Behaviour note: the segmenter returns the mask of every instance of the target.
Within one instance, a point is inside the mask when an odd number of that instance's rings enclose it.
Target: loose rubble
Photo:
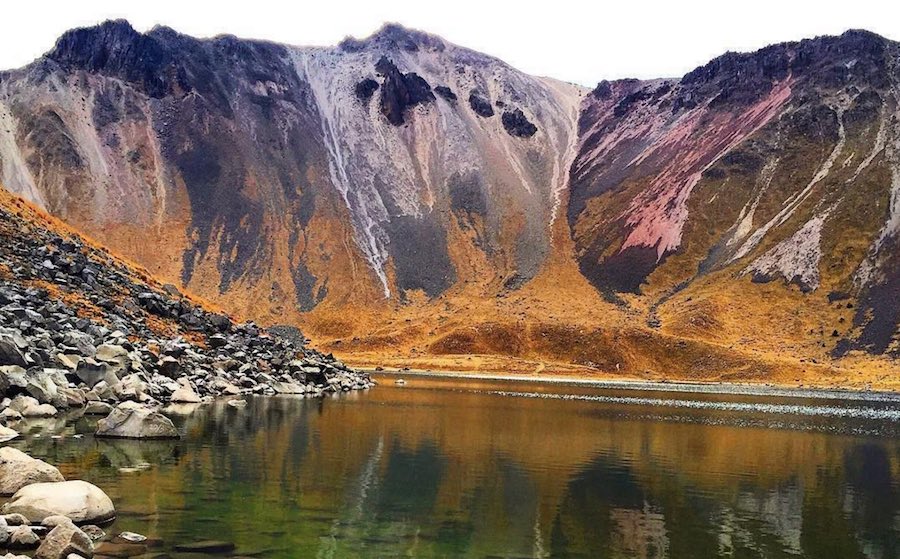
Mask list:
[[[102,250],[95,249],[76,236],[62,236],[5,206],[0,206],[0,422],[5,423],[0,439],[15,438],[15,423],[21,418],[54,416],[64,409],[79,408],[92,415],[108,415],[123,412],[130,417],[151,415],[133,405],[122,409],[119,403],[132,402],[153,411],[167,403],[199,403],[221,396],[289,394],[316,397],[329,393],[369,388],[374,385],[367,374],[353,371],[330,355],[324,355],[305,346],[305,340],[296,328],[277,326],[268,331],[252,323],[237,324],[225,315],[210,312],[181,295],[175,287],[158,285]]]

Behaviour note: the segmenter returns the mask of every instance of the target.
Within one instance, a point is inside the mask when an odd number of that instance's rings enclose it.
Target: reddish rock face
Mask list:
[[[727,54],[677,80],[603,82],[586,100],[580,120],[580,148],[572,168],[568,215],[581,271],[598,289],[610,292],[656,293],[665,298],[688,288],[716,270],[729,269],[734,279],[747,276],[758,282],[782,280],[809,294],[822,287],[850,286],[866,302],[883,290],[879,281],[893,282],[891,271],[877,281],[868,272],[872,259],[886,258],[882,238],[898,236],[887,200],[896,197],[898,129],[889,122],[897,113],[897,98],[889,84],[898,82],[887,60],[898,52],[897,45],[866,32],[849,32],[844,35],[773,46],[751,54]],[[897,309],[882,303],[865,305],[856,318],[863,332],[880,331],[880,342],[860,340],[856,345],[886,349],[897,330]],[[847,243],[863,245],[867,250],[850,250]],[[838,225],[853,221],[851,230]],[[847,339],[841,348],[855,346]]]

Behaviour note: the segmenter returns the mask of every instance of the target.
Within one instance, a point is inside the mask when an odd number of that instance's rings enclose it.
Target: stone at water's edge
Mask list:
[[[43,461],[31,457],[15,448],[3,446],[0,450],[0,495],[9,496],[15,493],[25,486],[36,483],[66,481],[57,468]]]
[[[60,524],[53,528],[38,548],[33,559],[67,559],[72,553],[88,559],[94,555],[94,547],[90,537],[70,522]]]
[[[196,392],[190,382],[185,376],[178,379],[179,388],[174,391],[171,397],[171,402],[176,403],[199,403],[202,401],[200,397]]]
[[[20,435],[18,432],[8,427],[0,425],[0,443],[7,442],[16,438]]]
[[[0,508],[0,513],[5,514],[18,513],[27,518],[30,523],[39,524],[48,516],[62,515],[77,523],[102,523],[114,520],[116,513],[112,501],[101,489],[85,481],[76,480],[62,482],[30,484],[17,491],[9,501]]]
[[[137,403],[128,401],[120,404],[105,418],[98,421],[96,436],[114,438],[155,439],[178,439],[180,435],[171,420],[157,411]]]

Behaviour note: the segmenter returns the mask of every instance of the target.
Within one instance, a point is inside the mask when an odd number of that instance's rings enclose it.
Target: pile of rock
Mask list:
[[[2,447],[0,451],[0,494],[12,497],[0,509],[0,547],[12,550],[34,550],[34,559],[75,559],[79,557],[88,559],[94,555],[94,540],[103,537],[104,532],[96,525],[112,521],[117,516],[112,501],[101,489],[82,480],[66,481],[57,468],[11,447]]]
[[[0,417],[0,421],[11,422],[23,417],[51,416],[64,409],[78,407],[92,414],[110,414],[113,406],[125,401],[154,406],[168,402],[198,403],[209,397],[248,394],[293,394],[318,396],[331,392],[368,388],[374,384],[366,374],[354,371],[332,357],[307,348],[302,333],[289,327],[278,327],[269,332],[252,323],[236,324],[225,315],[209,312],[181,295],[173,286],[159,286],[143,279],[137,271],[74,237],[63,237],[0,206]],[[122,410],[131,416],[138,412],[133,405]],[[10,437],[0,429],[0,440]]]

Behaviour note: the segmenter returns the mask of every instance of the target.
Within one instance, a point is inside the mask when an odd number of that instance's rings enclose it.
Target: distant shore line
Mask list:
[[[380,370],[373,368],[361,368],[365,372],[378,376],[424,378],[478,380],[508,382],[530,382],[542,384],[567,385],[605,389],[617,389],[656,392],[722,394],[729,394],[745,396],[767,396],[797,398],[816,398],[900,402],[900,392],[887,390],[866,390],[851,388],[796,387],[773,384],[737,383],[713,381],[650,381],[638,378],[630,379],[594,379],[574,376],[507,374],[424,370],[414,369],[406,370],[386,368]]]

